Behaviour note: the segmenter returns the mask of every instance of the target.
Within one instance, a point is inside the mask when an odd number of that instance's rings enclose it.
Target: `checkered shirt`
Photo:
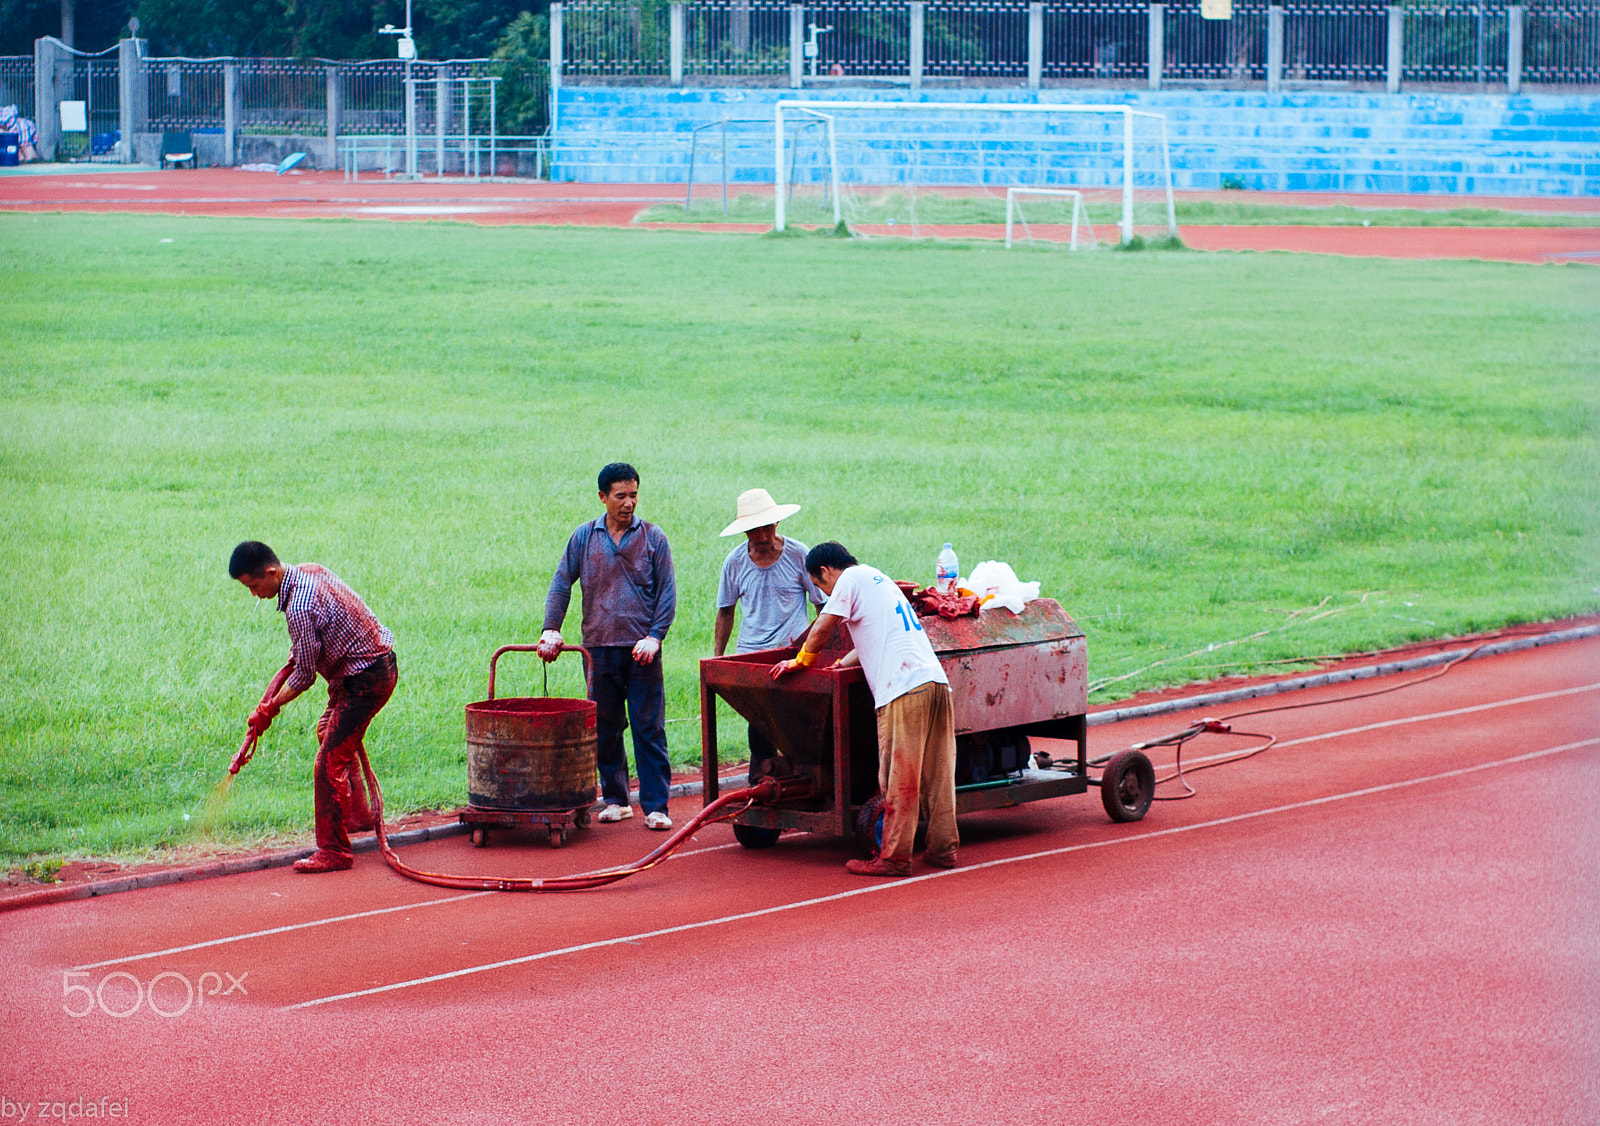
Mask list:
[[[331,682],[361,672],[394,647],[393,635],[379,622],[359,597],[330,570],[316,564],[307,563],[286,567],[278,595],[278,609],[285,614],[294,669],[286,687],[298,692],[310,687],[318,673]]]

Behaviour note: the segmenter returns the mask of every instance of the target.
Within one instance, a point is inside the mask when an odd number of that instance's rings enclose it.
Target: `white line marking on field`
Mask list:
[[[188,952],[200,949],[337,923],[415,909],[420,909],[498,894],[494,891],[477,891],[468,893],[396,906],[318,919],[250,932],[149,952],[136,954],[75,966],[73,970],[86,970]],[[668,859],[674,860],[741,846],[736,842],[676,853]]]
[[[483,205],[414,204],[410,205],[392,205],[360,207],[355,209],[363,213],[409,215],[444,215],[490,213],[501,213],[512,209],[504,207]]]
[[[425,908],[495,894],[489,891],[479,891],[460,895],[331,917],[266,929],[150,952],[132,955],[76,966],[73,970],[85,970],[187,952],[199,949],[341,922],[387,914],[400,911]]]
[[[1440,719],[1597,690],[1600,682],[1586,685],[1438,712],[1383,721],[1365,725],[1278,742],[1273,746],[1274,750],[1385,728]],[[1198,758],[1186,758],[1186,767],[1238,757],[1242,754],[1236,750]]]
[[[1200,830],[1434,782],[1512,765],[1575,749],[1600,745],[1598,737],[1413,779],[1390,783],[1167,829],[1052,849],[916,876],[776,906],[681,925],[570,946],[367,989],[318,998],[282,1007],[286,1010],[301,1009],[449,980],[561,956],[762,917],[897,889],[929,881],[957,877],[985,869]]]

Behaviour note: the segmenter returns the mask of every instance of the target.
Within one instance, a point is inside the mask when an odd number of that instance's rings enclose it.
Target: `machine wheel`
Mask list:
[[[574,820],[576,827],[585,829],[590,826],[591,816],[589,809],[585,808],[576,812]]]
[[[1143,751],[1125,750],[1114,755],[1106,765],[1100,780],[1102,802],[1109,817],[1115,822],[1135,822],[1144,817],[1153,799],[1155,782],[1152,764]]]
[[[778,842],[781,830],[735,823],[732,825],[735,838],[746,849],[759,849],[771,847]]]
[[[866,856],[876,856],[881,848],[883,833],[883,802],[881,796],[875,796],[862,806],[857,819],[855,832],[856,844]]]
[[[480,826],[476,826],[471,829],[470,836],[471,841],[474,847],[483,848],[488,844],[488,830],[484,827]]]
[[[549,828],[549,844],[551,848],[561,848],[564,843],[564,831],[562,826],[558,825],[551,825]]]

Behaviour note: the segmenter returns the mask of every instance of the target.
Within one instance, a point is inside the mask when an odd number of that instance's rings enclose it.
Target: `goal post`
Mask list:
[[[801,143],[802,121],[826,125],[827,152],[816,150],[809,172],[813,183],[830,181],[834,223],[848,218],[840,208],[840,184],[861,185],[873,174],[890,181],[880,186],[935,186],[948,193],[962,186],[993,187],[996,174],[1011,181],[1005,187],[1078,188],[1093,180],[1103,221],[1111,202],[1124,245],[1135,237],[1135,199],[1141,200],[1142,230],[1178,236],[1165,115],[1127,105],[781,99],[774,104],[774,229],[782,232],[791,220],[791,201]],[[987,115],[991,120],[938,132],[926,126],[927,117]],[[873,171],[840,164],[841,143],[854,151]],[[906,115],[907,125],[898,131],[884,129],[885,119]],[[1000,164],[984,166],[986,158]]]
[[[1009,250],[1013,246],[1013,227],[1017,212],[1017,197],[1023,195],[1070,198],[1073,204],[1071,222],[1069,250],[1076,250],[1078,246],[1079,229],[1083,216],[1083,193],[1075,189],[1063,189],[1008,187],[1006,198],[1005,247]],[[1025,232],[1028,227],[1024,219]]]

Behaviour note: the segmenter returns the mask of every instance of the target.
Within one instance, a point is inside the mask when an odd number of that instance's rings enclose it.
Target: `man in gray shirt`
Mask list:
[[[726,558],[720,575],[714,636],[714,656],[723,656],[733,631],[735,605],[742,604],[742,618],[735,653],[741,653],[799,645],[811,627],[806,603],[820,606],[825,599],[805,570],[806,544],[777,533],[777,522],[801,510],[799,505],[777,505],[765,489],[751,489],[739,495],[735,521],[721,532],[723,537],[745,533],[747,543],[735,547]],[[777,753],[770,741],[751,724],[747,730],[751,754],[749,780],[755,784],[761,763]]]
[[[676,612],[676,585],[671,553],[664,532],[635,515],[639,487],[637,470],[625,463],[612,463],[597,478],[604,515],[575,529],[553,576],[548,593],[539,653],[546,662],[558,658],[563,640],[560,632],[575,581],[582,585],[582,638],[592,657],[598,765],[605,808],[598,817],[604,823],[631,818],[627,764],[623,747],[624,709],[631,732],[647,828],[665,830],[673,826],[667,811],[671,770],[665,731],[665,700],[660,649]]]

